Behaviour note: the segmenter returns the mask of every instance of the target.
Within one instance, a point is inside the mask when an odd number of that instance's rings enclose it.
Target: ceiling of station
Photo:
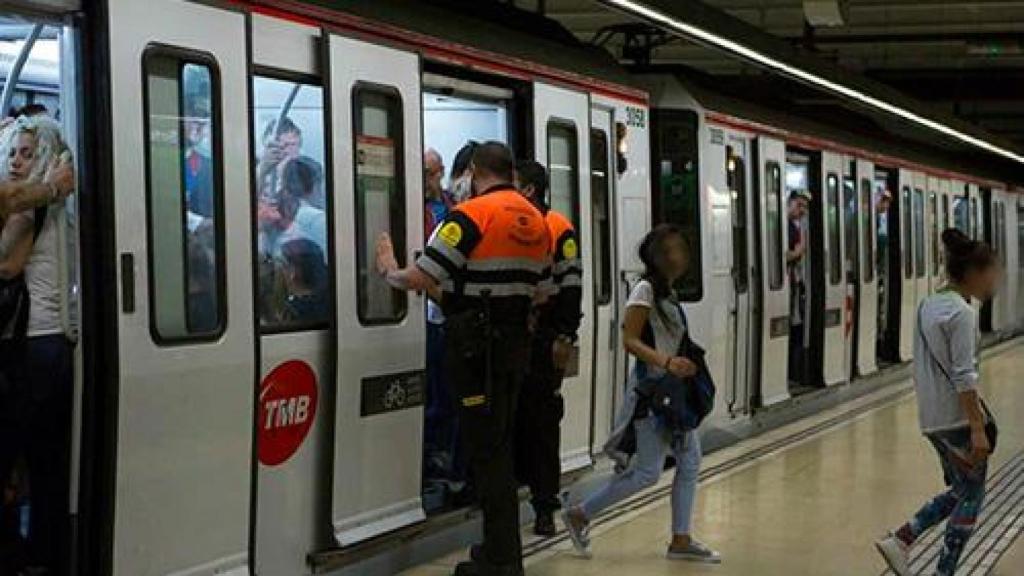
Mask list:
[[[843,8],[841,25],[815,27],[807,23],[806,0],[703,0],[705,4],[722,11],[840,67],[887,84],[1015,143],[1019,149],[1024,149],[1024,1],[988,0],[966,2],[951,0],[847,0],[838,2]],[[558,21],[584,42],[598,42],[626,64],[637,64],[637,57],[650,59],[639,64],[654,67],[681,65],[716,76],[731,77],[758,75],[762,73],[730,56],[675,38],[644,37],[642,26],[632,29],[634,45],[653,39],[655,47],[648,53],[630,51],[622,25],[636,22],[592,0],[521,0],[516,4],[527,9],[542,9],[546,15]]]

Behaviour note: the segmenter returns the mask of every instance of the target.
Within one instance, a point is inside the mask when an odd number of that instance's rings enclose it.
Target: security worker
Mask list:
[[[561,471],[560,448],[560,422],[564,414],[564,403],[560,391],[563,377],[573,351],[582,315],[582,269],[576,233],[571,222],[562,214],[548,207],[545,200],[548,184],[545,168],[534,160],[524,160],[517,167],[518,187],[544,215],[551,239],[552,276],[543,283],[542,291],[543,301],[534,308],[531,354],[529,372],[524,382],[518,410],[516,462],[519,479],[530,487],[532,505],[535,513],[534,532],[542,536],[554,536],[556,532],[553,515],[560,506],[558,494]]]
[[[484,517],[484,543],[473,550],[472,560],[457,565],[455,576],[517,576],[522,574],[517,492],[513,469],[513,436],[518,395],[529,354],[528,318],[538,286],[549,270],[550,238],[542,214],[513,187],[515,158],[505,145],[491,141],[476,147],[471,165],[474,198],[461,204],[451,212],[414,267],[398,269],[389,237],[382,235],[377,246],[377,268],[396,289],[423,290],[438,282],[443,290],[442,305],[447,322],[446,374],[458,405],[463,439]]]

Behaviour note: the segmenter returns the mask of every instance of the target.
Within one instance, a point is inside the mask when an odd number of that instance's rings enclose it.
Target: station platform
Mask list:
[[[700,565],[664,559],[669,533],[668,491],[672,474],[664,475],[659,485],[594,519],[591,532],[593,558],[577,557],[564,534],[542,541],[524,532],[525,567],[529,576],[596,576],[685,574],[729,576],[880,575],[888,574],[873,545],[874,539],[905,521],[918,507],[944,487],[934,451],[919,432],[911,381],[906,379],[860,398],[705,456],[695,516],[695,536],[722,553],[722,565]],[[1024,575],[1024,476],[1024,341],[1019,339],[989,349],[982,360],[982,391],[1000,425],[999,445],[990,465],[988,497],[977,530],[964,555],[958,575]],[[911,553],[913,573],[932,575],[940,544],[940,530],[933,530],[922,537]],[[439,576],[448,574],[465,554],[464,550],[402,573],[406,576]]]

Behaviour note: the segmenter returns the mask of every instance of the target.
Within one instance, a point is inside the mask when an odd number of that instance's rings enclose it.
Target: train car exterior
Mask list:
[[[81,516],[86,571],[115,574],[309,574],[352,564],[386,545],[432,533],[423,484],[425,296],[396,294],[373,271],[373,241],[387,230],[405,261],[415,258],[424,238],[423,153],[436,142],[433,115],[446,97],[493,111],[487,133],[549,167],[552,205],[574,220],[585,264],[584,313],[575,368],[563,384],[562,472],[603,469],[599,454],[624,396],[630,363],[618,339],[625,297],[643,269],[635,250],[652,224],[680,223],[695,249],[695,271],[678,287],[696,340],[704,344],[719,393],[707,433],[727,431],[813,387],[838,387],[879,370],[878,340],[894,333],[894,360],[909,360],[915,305],[943,282],[939,233],[953,225],[994,245],[1008,272],[1002,294],[985,306],[991,332],[1008,335],[1024,325],[1024,198],[1007,186],[830,140],[828,134],[748,117],[665,75],[633,80],[559,67],[558,47],[539,45],[532,58],[457,39],[314,3],[290,1],[108,0],[90,8],[91,21],[67,16],[83,7],[74,2],[15,2],[11,9],[56,18],[74,39],[60,90],[65,116],[94,147],[82,155],[84,226],[84,359],[77,387],[83,406],[75,441],[81,444]],[[314,314],[298,317],[275,308],[292,279],[269,273],[285,250],[267,248],[280,208],[273,194],[286,173],[265,170],[279,134],[289,135],[313,181],[303,211],[324,276]],[[813,196],[809,234],[807,319],[801,324],[812,368],[799,383],[787,369],[794,286],[787,266],[789,167],[796,159],[806,164],[803,185]],[[891,187],[893,211],[878,213],[878,195]],[[91,71],[75,67],[83,51],[96,58]],[[469,516],[463,509],[437,523]]]

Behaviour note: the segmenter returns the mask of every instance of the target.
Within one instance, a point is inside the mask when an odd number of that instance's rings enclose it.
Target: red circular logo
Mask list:
[[[268,466],[276,466],[286,461],[296,452],[310,430],[316,414],[318,391],[315,373],[309,365],[302,361],[292,360],[279,365],[267,375],[261,384],[259,397],[258,432],[258,458],[261,463]]]

